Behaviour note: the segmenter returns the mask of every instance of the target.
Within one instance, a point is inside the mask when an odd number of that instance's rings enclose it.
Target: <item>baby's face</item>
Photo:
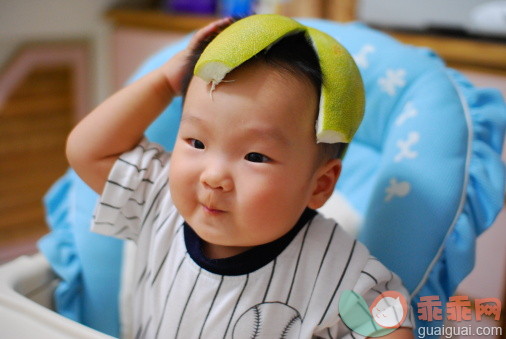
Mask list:
[[[315,188],[317,150],[314,123],[317,105],[316,94],[309,82],[304,82],[285,71],[278,71],[269,66],[254,64],[232,72],[226,82],[222,82],[211,95],[209,86],[199,78],[193,77],[187,93],[180,129],[171,161],[169,180],[170,189],[174,203],[184,218],[201,238],[206,241],[206,254],[211,257],[225,257],[239,253],[253,246],[270,242],[282,236],[293,227],[305,207],[311,204],[311,194]]]

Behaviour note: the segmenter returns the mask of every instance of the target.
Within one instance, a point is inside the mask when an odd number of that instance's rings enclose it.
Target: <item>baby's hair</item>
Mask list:
[[[320,66],[318,57],[311,44],[307,38],[305,32],[298,32],[282,38],[277,42],[259,53],[241,65],[241,67],[249,63],[259,61],[276,68],[282,69],[301,79],[310,81],[315,90],[316,98],[319,101],[323,79],[323,75]],[[208,44],[215,38],[217,34],[209,36],[196,47],[188,60],[187,67],[187,71],[182,81],[182,95],[184,100],[191,80],[193,76],[193,70],[200,56]],[[319,143],[319,161],[323,162],[335,158],[342,158],[346,150],[348,144],[344,143],[326,144],[328,143]]]

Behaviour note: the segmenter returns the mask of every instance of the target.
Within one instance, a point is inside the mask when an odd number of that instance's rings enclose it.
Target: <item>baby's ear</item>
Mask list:
[[[317,209],[323,206],[333,193],[334,189],[341,172],[342,163],[340,159],[330,159],[324,164],[320,166],[317,170],[315,174],[315,179],[316,179],[313,191],[309,202],[308,207],[313,209]]]

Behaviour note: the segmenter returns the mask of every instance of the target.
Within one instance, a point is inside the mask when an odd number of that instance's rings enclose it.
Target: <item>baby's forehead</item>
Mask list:
[[[214,87],[212,83],[203,82],[200,78],[194,76],[191,81],[189,90],[184,101],[201,100],[201,95],[195,96],[192,90],[194,83],[199,83],[198,89],[201,91],[205,88],[207,95],[211,99],[223,92],[227,93],[234,92],[252,100],[261,108],[268,109],[276,108],[281,105],[292,104],[284,99],[289,98],[297,105],[291,109],[292,119],[302,118],[312,120],[316,119],[319,106],[319,93],[308,78],[300,74],[296,73],[282,65],[274,65],[263,61],[255,60],[243,64],[226,75],[224,80]],[[302,115],[301,112],[307,109],[307,103],[310,103],[310,115]]]
[[[248,81],[258,81],[260,86],[265,80],[263,77],[251,77],[251,74],[268,74],[281,81],[284,86],[277,88],[283,92],[289,90],[293,90],[300,87],[302,85],[308,96],[313,92],[317,94],[319,93],[319,88],[316,88],[307,75],[303,74],[298,68],[288,62],[270,62],[260,59],[252,59],[242,64],[227,74],[224,81],[234,81],[242,74],[247,74],[246,76]]]
[[[316,95],[311,90],[311,85],[270,67],[245,67],[231,73],[227,80],[222,82],[211,93],[211,86],[200,78],[192,79],[183,109],[183,121],[216,126],[222,125],[231,128],[247,127],[248,130],[258,131],[258,135],[265,135],[271,139],[283,139],[274,135],[283,134],[285,139],[296,138],[297,134],[292,133],[292,131],[301,131],[313,138],[315,137],[315,123],[318,109]],[[213,121],[215,115],[219,120]],[[272,130],[279,130],[283,133],[279,133]],[[232,126],[227,122],[232,121]]]

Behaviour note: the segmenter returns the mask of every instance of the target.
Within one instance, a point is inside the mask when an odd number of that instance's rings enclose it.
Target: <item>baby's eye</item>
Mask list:
[[[246,154],[245,158],[247,161],[259,163],[269,162],[271,159],[268,157],[262,154],[254,152],[253,152]]]
[[[204,143],[197,139],[189,139],[188,141],[191,146],[197,149],[204,149],[205,147]]]

